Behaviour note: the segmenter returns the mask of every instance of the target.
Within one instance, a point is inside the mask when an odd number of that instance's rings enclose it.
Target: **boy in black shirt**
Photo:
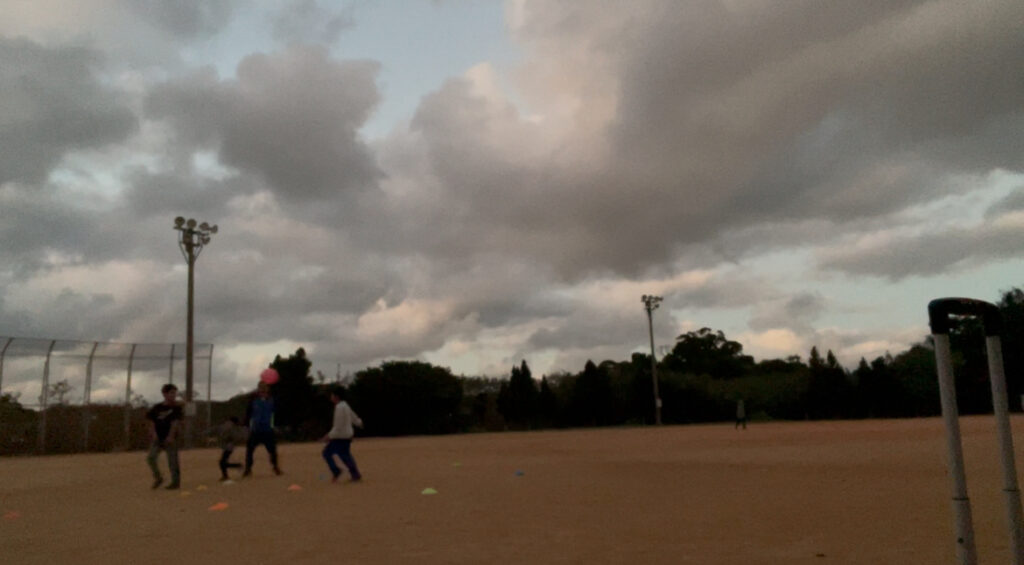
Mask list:
[[[163,482],[163,478],[157,465],[157,458],[161,450],[166,451],[171,475],[171,482],[167,487],[168,491],[180,488],[180,473],[178,457],[177,433],[182,417],[182,407],[176,402],[177,388],[174,384],[166,384],[161,389],[164,399],[161,403],[154,405],[148,412],[146,416],[150,423],[150,437],[152,442],[147,461],[152,471],[154,478],[153,489],[158,488]]]

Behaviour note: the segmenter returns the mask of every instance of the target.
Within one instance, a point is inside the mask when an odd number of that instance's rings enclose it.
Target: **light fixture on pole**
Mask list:
[[[205,245],[209,243],[211,235],[217,233],[218,229],[216,225],[211,226],[204,222],[198,225],[195,219],[186,219],[180,216],[174,219],[174,229],[179,231],[179,245],[188,266],[186,358],[185,425],[185,437],[186,447],[191,447],[194,417],[196,412],[194,403],[193,374],[194,282],[194,268],[195,262]]]
[[[658,380],[656,370],[656,362],[655,349],[653,335],[653,329],[652,312],[659,307],[662,297],[650,295],[643,295],[642,299],[648,316],[651,354],[651,364],[653,388],[655,411],[655,421],[657,425],[661,425],[661,410],[662,402],[660,398],[658,386]]]

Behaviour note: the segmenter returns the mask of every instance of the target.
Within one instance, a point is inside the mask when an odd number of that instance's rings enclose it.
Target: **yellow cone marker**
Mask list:
[[[421,494],[426,495],[431,495],[436,494],[439,492],[433,488],[428,487],[422,490]]]

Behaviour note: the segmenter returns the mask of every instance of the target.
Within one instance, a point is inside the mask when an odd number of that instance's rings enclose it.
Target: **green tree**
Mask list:
[[[541,379],[538,397],[538,416],[541,427],[551,427],[556,425],[559,420],[559,401],[546,376]]]
[[[596,366],[592,361],[588,360],[585,365],[584,371],[579,375],[574,384],[572,396],[572,422],[577,425],[607,425],[612,421],[613,407],[613,395],[608,374]]]
[[[280,355],[276,356],[270,366],[279,372],[279,381],[270,387],[274,398],[276,411],[275,424],[286,427],[293,438],[306,437],[317,434],[313,422],[314,415],[313,408],[316,394],[310,372],[312,364],[302,347],[286,359],[282,359]]]
[[[524,359],[520,366],[512,368],[510,378],[507,385],[503,385],[499,394],[498,407],[507,422],[514,427],[523,428],[529,428],[536,418],[537,412],[538,391],[527,363]]]
[[[814,419],[848,417],[852,416],[852,402],[854,389],[846,374],[830,349],[823,361],[815,345],[810,352],[809,368],[808,401],[808,416]]]
[[[1021,409],[1021,394],[1024,394],[1024,291],[1019,288],[1013,288],[1004,292],[998,304],[1003,320],[1003,328],[1001,342],[1010,406],[1016,409]]]
[[[706,375],[716,378],[728,379],[742,377],[754,367],[753,358],[742,354],[742,345],[726,338],[723,332],[704,327],[696,331],[688,332],[677,337],[673,351],[663,359],[663,363],[668,369],[681,374]]]
[[[355,380],[349,389],[352,407],[362,416],[367,434],[391,436],[399,435],[452,433],[459,430],[459,417],[463,391],[461,382],[448,369],[417,361],[391,361],[356,373]]]

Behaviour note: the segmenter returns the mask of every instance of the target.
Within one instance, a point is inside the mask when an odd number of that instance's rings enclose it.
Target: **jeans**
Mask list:
[[[342,473],[334,460],[336,454],[349,471],[353,480],[359,480],[361,476],[355,461],[350,452],[351,439],[330,439],[328,443],[323,450],[322,454],[335,479]]]
[[[161,481],[162,477],[156,461],[161,450],[166,451],[171,477],[171,484],[176,485],[180,484],[180,472],[178,454],[178,446],[172,442],[162,442],[155,440],[152,444],[147,457],[147,462],[153,473],[154,479]]]
[[[267,431],[253,431],[249,434],[246,451],[245,462],[245,471],[249,473],[253,464],[253,456],[256,446],[261,444],[265,446],[270,456],[270,461],[274,469],[278,469],[278,463],[276,447],[276,438],[273,430]]]

